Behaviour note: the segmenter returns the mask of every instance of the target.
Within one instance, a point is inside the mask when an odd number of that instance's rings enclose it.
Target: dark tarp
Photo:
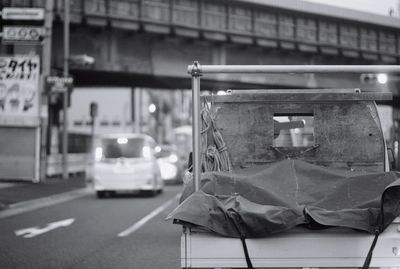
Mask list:
[[[382,232],[400,213],[400,172],[365,173],[324,167],[297,160],[288,159],[271,164],[253,167],[232,173],[224,172],[210,172],[202,174],[200,191],[193,193],[192,183],[187,184],[182,195],[180,205],[167,218],[174,219],[179,223],[184,223],[196,225],[224,236],[239,237],[238,226],[241,234],[247,237],[262,237],[287,230],[299,225],[303,225],[312,229],[334,226],[351,228],[371,233]]]

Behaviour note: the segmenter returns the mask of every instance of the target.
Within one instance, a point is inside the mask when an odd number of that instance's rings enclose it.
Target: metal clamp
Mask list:
[[[198,61],[194,61],[193,65],[189,66],[188,69],[188,73],[191,74],[192,77],[198,77],[202,76],[201,67],[200,63]]]

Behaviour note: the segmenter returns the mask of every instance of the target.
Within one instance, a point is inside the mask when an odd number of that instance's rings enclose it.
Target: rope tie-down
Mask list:
[[[214,120],[215,116],[210,110],[207,104],[208,103],[204,103],[201,112],[201,121],[202,125],[201,136],[201,162],[202,172],[215,171],[223,171],[232,172],[232,167],[231,162],[228,154],[227,147],[224,141],[220,132],[217,128]]]
[[[215,116],[210,110],[206,102],[204,102],[200,113],[202,126],[201,131],[201,146],[200,150],[201,158],[201,172],[218,171],[232,172],[232,167],[228,152],[228,150],[220,132],[217,128],[214,120]],[[185,184],[191,181],[193,177],[192,170],[192,159],[190,154],[188,168],[185,172],[183,179]]]

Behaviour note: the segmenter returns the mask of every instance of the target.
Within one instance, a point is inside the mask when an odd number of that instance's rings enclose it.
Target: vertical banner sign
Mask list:
[[[40,64],[38,55],[16,55],[12,56],[0,56],[0,162],[0,179],[39,181],[39,161],[40,127],[39,108],[40,94],[39,90]]]
[[[17,55],[13,56],[0,56],[0,125],[17,126],[25,127],[34,126],[38,126],[39,122],[39,103],[40,93],[39,89],[40,67],[39,57],[36,55]]]

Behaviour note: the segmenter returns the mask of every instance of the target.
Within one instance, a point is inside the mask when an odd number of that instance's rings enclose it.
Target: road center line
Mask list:
[[[139,229],[150,220],[166,209],[169,206],[177,200],[180,196],[180,194],[177,194],[176,196],[171,199],[161,206],[157,208],[150,213],[146,216],[125,230],[118,234],[118,237],[125,237],[138,230]]]

